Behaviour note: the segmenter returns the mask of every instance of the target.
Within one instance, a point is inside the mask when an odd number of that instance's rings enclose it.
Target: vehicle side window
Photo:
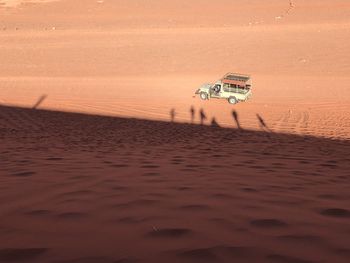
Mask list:
[[[230,92],[230,85],[231,84],[225,83],[224,82],[223,87],[224,92]]]
[[[223,88],[225,92],[238,93],[242,93],[242,94],[246,93],[246,90],[244,86],[240,86],[235,84],[232,84],[224,83]]]
[[[228,84],[227,92],[232,92],[232,93],[236,92],[236,85],[234,84]]]
[[[245,86],[239,86],[239,92],[244,94],[246,91],[245,90]]]

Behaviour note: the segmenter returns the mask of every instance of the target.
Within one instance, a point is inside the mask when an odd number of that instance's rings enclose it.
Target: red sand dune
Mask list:
[[[349,148],[350,130],[350,1],[285,0],[216,0],[171,1],[163,0],[114,0],[0,1],[0,262],[298,262],[350,262]],[[253,82],[253,96],[251,100],[233,106],[222,100],[203,101],[192,96],[200,84],[217,80],[229,71],[251,74]],[[199,125],[198,113],[202,108],[206,115],[205,125]],[[192,125],[190,111],[192,105],[197,111]],[[233,119],[232,110],[238,114],[239,126]],[[170,123],[170,111],[174,109],[174,123]],[[214,126],[209,125],[215,117]]]
[[[19,261],[24,258],[26,262],[347,262],[349,255],[350,214],[349,197],[350,142],[314,137],[222,128],[203,125],[195,125],[46,111],[0,106],[1,166],[1,214],[0,231],[1,237],[0,262]]]
[[[340,138],[349,138],[350,74],[350,59],[349,30],[350,4],[343,1],[294,1],[294,8],[286,15],[290,1],[235,1],[211,1],[205,0],[189,1],[106,1],[101,4],[91,0],[75,1],[66,0],[37,5],[33,4],[22,5],[18,8],[0,9],[0,48],[0,103],[25,106],[31,106],[38,97],[45,93],[49,96],[42,107],[54,109],[161,120],[167,120],[170,108],[177,108],[177,121],[186,122],[190,105],[203,108],[223,126],[233,127],[230,115],[231,107],[223,101],[204,102],[191,97],[198,86],[205,82],[215,81],[228,71],[236,71],[252,75],[254,90],[253,100],[235,107],[240,112],[242,125],[247,128],[259,129],[256,113],[262,114],[273,131]]]

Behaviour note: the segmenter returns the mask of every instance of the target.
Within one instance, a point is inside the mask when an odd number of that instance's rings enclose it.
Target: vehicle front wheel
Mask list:
[[[208,98],[208,97],[207,93],[203,92],[200,93],[200,98],[203,100],[207,100]]]
[[[236,98],[234,97],[230,97],[228,100],[229,103],[232,104],[236,104],[238,102]]]

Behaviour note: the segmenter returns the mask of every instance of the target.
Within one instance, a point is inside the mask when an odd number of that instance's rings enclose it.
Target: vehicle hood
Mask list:
[[[213,84],[207,83],[204,84],[200,86],[200,90],[209,90],[212,85]]]

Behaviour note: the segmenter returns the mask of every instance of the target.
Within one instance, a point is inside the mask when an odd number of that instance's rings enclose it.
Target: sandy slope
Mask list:
[[[0,262],[20,261],[25,258],[25,262],[298,262],[348,262],[349,256],[350,213],[349,200],[349,142],[318,138],[249,131],[185,124],[81,115],[77,114],[0,107],[1,169],[1,214],[0,231],[1,237]]]
[[[0,105],[11,105],[116,116],[112,118],[25,110],[0,106],[0,213],[5,216],[0,218],[0,261],[85,262],[127,262],[138,259],[142,262],[315,262],[349,262],[349,189],[350,83],[350,2],[338,0],[333,1],[297,0],[291,2],[279,0],[222,0],[214,1],[106,0],[102,3],[90,0],[63,0],[42,4],[25,3],[13,8],[0,3]],[[191,96],[202,82],[214,81],[228,71],[234,71],[251,74],[254,82],[254,97],[248,102],[231,106],[224,100],[201,101]],[[240,127],[254,131],[239,132],[235,130],[190,125],[190,106],[196,109],[194,123],[199,123],[198,112],[202,108],[207,117],[204,124],[210,124],[213,118],[222,127],[238,127],[232,116],[233,109],[237,112]],[[171,108],[175,110],[175,124],[145,120],[169,121]],[[256,114],[263,118],[268,128],[261,127]],[[273,131],[274,135],[258,131],[262,129]],[[131,120],[124,117],[132,117],[144,120]]]

